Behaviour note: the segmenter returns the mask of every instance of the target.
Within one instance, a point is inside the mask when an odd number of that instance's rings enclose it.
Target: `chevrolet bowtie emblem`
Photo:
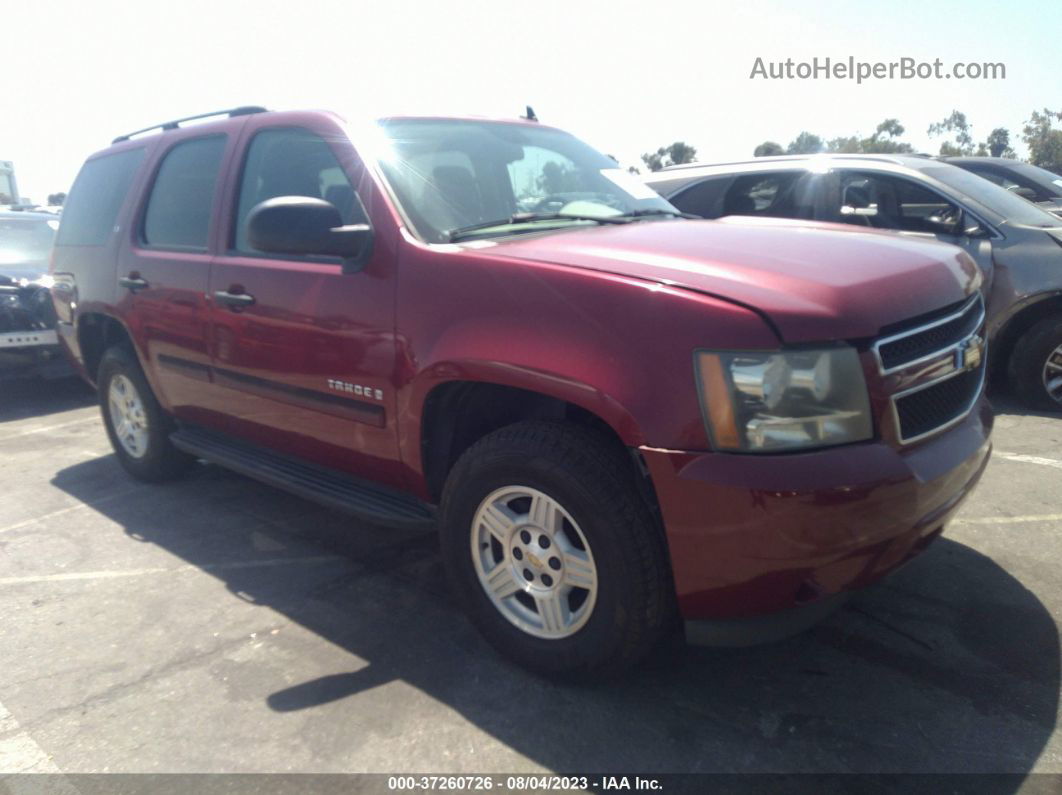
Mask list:
[[[982,361],[984,349],[984,341],[980,336],[976,335],[967,339],[956,349],[955,356],[955,368],[958,370],[969,370],[976,369]]]

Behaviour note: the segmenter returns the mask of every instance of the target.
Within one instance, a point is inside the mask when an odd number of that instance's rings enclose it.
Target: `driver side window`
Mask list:
[[[840,175],[840,189],[837,221],[875,228],[934,234],[944,232],[948,221],[952,219],[957,223],[962,209],[937,193],[905,178],[867,172],[843,171]]]

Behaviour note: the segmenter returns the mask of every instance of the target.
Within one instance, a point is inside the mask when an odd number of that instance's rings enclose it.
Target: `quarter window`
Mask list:
[[[215,189],[226,142],[226,136],[211,136],[178,143],[166,155],[159,170],[149,198],[143,225],[143,241],[147,246],[193,250],[206,250]]]
[[[57,245],[82,246],[100,246],[107,241],[115,225],[118,213],[136,173],[144,157],[144,149],[140,147],[113,154],[102,156],[89,161],[82,167],[64,204]]]
[[[302,196],[326,200],[338,209],[344,224],[367,223],[366,216],[353,186],[330,148],[323,138],[305,129],[292,128],[267,130],[257,133],[248,148],[238,200],[234,244],[235,250],[248,253],[260,253],[249,244],[246,231],[247,217],[256,205],[269,199],[284,196]]]

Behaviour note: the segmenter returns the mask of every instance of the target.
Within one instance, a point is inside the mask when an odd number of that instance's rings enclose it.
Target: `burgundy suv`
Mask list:
[[[333,114],[239,108],[191,126],[179,120],[119,138],[84,164],[68,200],[52,263],[61,340],[99,393],[103,418],[118,460],[136,478],[162,481],[203,458],[378,524],[437,523],[451,581],[476,624],[497,648],[535,671],[578,674],[622,667],[644,655],[680,615],[691,630],[710,620],[803,615],[893,570],[926,546],[955,513],[988,463],[991,417],[984,398],[983,312],[975,263],[958,248],[807,221],[693,221],[569,133],[528,121],[395,117],[356,131]]]

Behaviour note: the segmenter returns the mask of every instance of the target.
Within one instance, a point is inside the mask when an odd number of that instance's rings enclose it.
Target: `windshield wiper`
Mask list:
[[[682,212],[675,210],[668,210],[657,208],[649,208],[631,211],[615,217],[620,218],[641,218],[655,216],[665,216],[696,220],[702,220],[703,216]]]
[[[462,238],[481,230],[510,225],[516,225],[548,220],[565,220],[592,221],[604,224],[624,224],[632,222],[633,218],[626,214],[619,216],[607,216],[573,213],[544,213],[524,212],[514,214],[504,219],[474,224],[450,230],[446,233],[449,242],[457,242]]]

